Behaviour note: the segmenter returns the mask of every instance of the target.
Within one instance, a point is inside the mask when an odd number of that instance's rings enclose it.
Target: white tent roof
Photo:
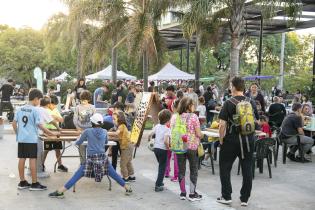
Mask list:
[[[54,78],[53,79],[53,80],[60,81],[64,81],[67,77],[71,77],[68,73],[64,72],[62,74]]]
[[[158,73],[151,75],[150,75],[148,79],[152,81],[159,80],[194,80],[195,78],[196,77],[192,74],[187,73],[180,70],[176,67],[170,63],[167,63]]]
[[[90,75],[86,76],[86,79],[91,80],[99,79],[103,80],[108,79],[112,79],[112,66],[110,65],[104,69],[100,71]],[[117,79],[135,80],[136,80],[136,77],[128,74],[122,71],[117,71]]]

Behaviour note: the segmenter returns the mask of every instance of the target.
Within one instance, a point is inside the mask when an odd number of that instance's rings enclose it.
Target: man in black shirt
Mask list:
[[[285,116],[286,116],[286,110],[283,104],[280,103],[280,98],[276,96],[274,98],[274,103],[270,105],[268,112],[269,120],[269,125],[272,126],[280,127],[283,121]]]
[[[4,84],[0,89],[0,90],[2,93],[1,101],[0,106],[0,116],[2,116],[2,113],[4,109],[9,109],[10,111],[10,116],[13,116],[13,107],[10,101],[10,98],[13,94],[14,89],[13,84],[13,80],[9,79],[7,84]],[[10,119],[13,117],[8,117],[10,118],[9,121],[11,121],[14,119]]]
[[[121,81],[117,81],[116,88],[116,89],[112,91],[112,95],[111,102],[112,105],[116,103],[117,102],[124,103],[123,98],[124,100],[124,89],[122,85],[123,85],[123,82]]]
[[[300,143],[303,147],[303,151],[307,152],[311,149],[314,143],[314,141],[311,137],[305,136],[303,128],[302,111],[302,105],[299,103],[294,103],[292,106],[292,110],[293,112],[288,115],[284,120],[281,126],[282,130],[281,131],[282,141],[288,144],[293,145],[298,145],[298,140],[297,136],[300,136]],[[297,147],[295,146],[290,146],[290,151],[287,155],[287,157],[293,161],[304,162],[309,162],[306,160],[302,160],[301,156],[299,157],[295,157],[295,152],[297,151]]]
[[[232,202],[231,196],[232,190],[230,174],[231,172],[232,166],[236,158],[239,157],[242,170],[243,180],[240,199],[242,206],[248,206],[248,200],[251,194],[252,184],[252,166],[254,146],[254,134],[249,135],[240,137],[239,129],[236,129],[236,126],[233,125],[233,117],[236,113],[236,105],[229,98],[223,105],[222,109],[219,114],[220,124],[219,128],[220,142],[221,146],[219,163],[220,169],[221,191],[222,195],[216,201],[223,204],[231,204]],[[240,77],[233,78],[231,83],[232,87],[231,91],[232,97],[238,101],[242,101],[246,99],[244,95],[245,84],[244,80]],[[255,102],[251,100],[250,102],[252,106],[255,116],[256,120],[259,119],[258,112],[256,108]],[[242,141],[242,144],[239,142]],[[241,150],[241,146],[243,147]]]

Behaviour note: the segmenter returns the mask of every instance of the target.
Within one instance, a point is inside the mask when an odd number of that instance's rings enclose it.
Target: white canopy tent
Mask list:
[[[195,78],[196,77],[192,74],[190,74],[180,70],[176,67],[170,63],[167,63],[158,73],[151,75],[150,75],[148,79],[151,81],[164,80],[194,80]]]
[[[71,77],[68,73],[64,72],[62,74],[52,79],[58,81],[62,81],[66,80],[67,77],[70,77],[71,79]]]
[[[112,79],[112,66],[110,65],[104,69],[100,71],[93,74],[91,74],[87,76],[86,77],[87,80],[92,80],[99,79],[103,80],[108,79]],[[136,80],[136,77],[128,74],[122,71],[117,71],[117,79],[135,80]]]

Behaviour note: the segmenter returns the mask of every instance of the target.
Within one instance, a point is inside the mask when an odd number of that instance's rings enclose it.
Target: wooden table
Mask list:
[[[218,138],[219,136],[219,129],[216,129],[206,128],[205,131],[202,131],[203,134],[208,136],[210,137],[214,137]],[[267,135],[267,134],[259,130],[256,130],[255,133],[256,136],[259,137],[266,137]]]

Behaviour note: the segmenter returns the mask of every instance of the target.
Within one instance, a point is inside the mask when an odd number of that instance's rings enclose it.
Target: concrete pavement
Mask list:
[[[23,210],[30,209],[34,210],[41,209],[88,209],[139,210],[143,209],[184,210],[210,209],[214,210],[233,209],[245,209],[241,206],[238,198],[242,180],[242,176],[236,176],[237,160],[232,171],[233,199],[232,207],[221,205],[215,202],[216,197],[220,195],[220,185],[218,163],[215,162],[216,175],[212,175],[209,168],[202,168],[199,172],[197,191],[202,193],[204,198],[202,201],[193,203],[179,200],[179,188],[178,183],[174,183],[167,179],[165,181],[166,191],[158,193],[154,193],[154,184],[157,173],[157,163],[153,153],[147,149],[146,137],[147,132],[144,133],[143,141],[140,148],[138,149],[136,159],[133,161],[136,171],[137,182],[131,184],[134,192],[132,196],[125,196],[124,191],[119,185],[113,182],[112,191],[108,191],[108,182],[106,178],[99,184],[90,179],[84,178],[80,180],[76,186],[76,194],[71,190],[65,193],[65,199],[54,199],[48,198],[48,193],[53,191],[64,184],[72,175],[79,165],[79,160],[76,158],[67,158],[63,159],[64,164],[69,168],[69,173],[53,172],[53,166],[55,158],[54,152],[49,153],[46,163],[46,168],[50,173],[50,178],[38,180],[48,186],[48,190],[43,192],[31,192],[27,190],[17,190],[17,185],[19,180],[17,169],[17,145],[15,141],[15,137],[10,131],[5,134],[4,139],[0,140],[0,152],[1,156],[0,163],[0,210],[23,209]],[[246,209],[252,210],[256,209],[281,210],[296,210],[300,209],[307,210],[311,210],[315,209],[315,162],[306,164],[296,163],[287,160],[287,164],[283,165],[279,160],[277,169],[272,166],[273,179],[269,179],[266,164],[264,167],[264,174],[259,174],[257,170],[253,186],[252,196],[249,205]],[[67,151],[67,154],[77,154],[76,148],[72,148]]]

